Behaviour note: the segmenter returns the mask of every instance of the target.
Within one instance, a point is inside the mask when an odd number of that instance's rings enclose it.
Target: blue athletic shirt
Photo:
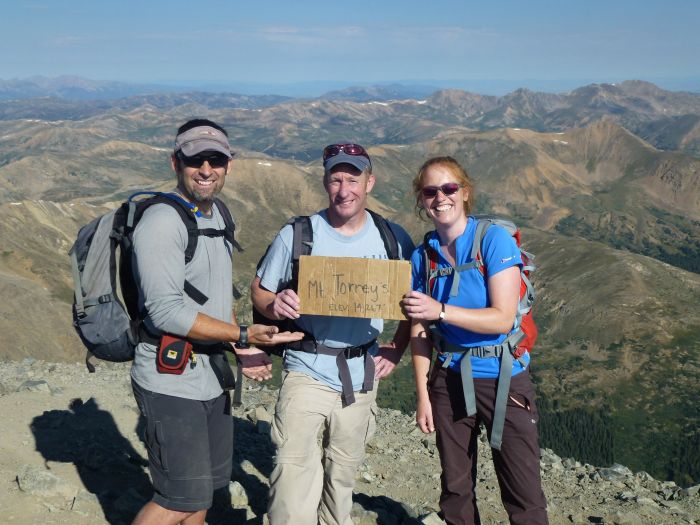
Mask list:
[[[454,278],[454,274],[434,279],[432,297],[439,301],[450,305],[473,309],[488,307],[490,303],[486,281],[478,269],[474,268],[460,272],[460,282],[457,296],[449,296]],[[492,276],[510,267],[522,264],[519,250],[512,236],[503,228],[493,224],[487,230],[482,242],[482,256],[487,275]],[[453,344],[464,347],[474,347],[501,344],[506,338],[508,334],[482,334],[463,329],[445,322],[439,322],[440,328],[446,340]],[[456,241],[456,266],[471,262],[470,254],[476,230],[477,220],[470,216],[465,231]],[[426,271],[423,245],[421,243],[412,254],[412,289],[426,293],[425,285]],[[472,374],[476,378],[497,378],[500,364],[499,357],[485,358],[471,357]],[[435,231],[428,240],[429,244],[438,254],[438,268],[446,268],[451,266],[441,253],[439,239]],[[459,363],[465,354],[453,354],[449,369],[459,372]],[[524,371],[523,366],[516,360],[513,365],[512,376]],[[529,361],[529,353],[525,353],[522,358],[526,365]],[[438,359],[443,362],[446,357],[438,355]]]

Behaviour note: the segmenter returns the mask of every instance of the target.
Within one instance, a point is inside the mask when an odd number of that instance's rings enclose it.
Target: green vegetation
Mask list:
[[[697,428],[700,421],[700,408],[697,404],[697,377],[700,367],[697,350],[700,333],[700,326],[686,326],[674,333],[672,341],[662,346],[626,339],[611,344],[603,351],[609,355],[601,367],[593,368],[587,358],[575,364],[563,346],[553,353],[543,352],[537,362],[538,374],[534,376],[539,397],[541,445],[553,449],[557,454],[600,465],[617,462],[636,470],[645,470],[658,479],[671,479],[684,486],[700,482],[700,448],[698,444]],[[625,371],[624,361],[635,362],[643,360],[642,368]],[[607,380],[603,370],[608,370],[611,374]],[[556,358],[566,353],[565,358]]]
[[[556,401],[552,402],[548,398],[540,396],[538,400],[538,407],[540,415],[539,429],[541,446],[553,449],[559,455],[563,457],[571,457],[581,461],[596,465],[611,465],[615,460],[613,453],[614,447],[612,418],[608,415],[609,409],[598,410],[579,408],[560,410]]]
[[[676,447],[668,466],[668,471],[667,478],[676,480],[680,486],[689,486],[697,483],[700,478],[700,446],[700,433],[696,431],[689,435],[683,435],[677,440]]]
[[[559,222],[556,227],[557,232],[570,236],[580,236],[590,240],[603,242],[616,248],[648,256],[694,273],[700,273],[700,224],[677,215],[673,215],[653,207],[648,210],[656,219],[641,236],[635,226],[635,219],[629,215],[613,214],[611,223],[602,228],[598,221],[598,214],[604,210],[592,208],[587,203],[582,207],[588,211],[570,215]]]
[[[596,170],[597,164],[596,160],[594,158],[590,158],[586,164],[586,170],[589,174],[594,172]]]
[[[413,370],[410,358],[410,350],[408,350],[393,373],[388,377],[382,380],[378,392],[377,403],[379,407],[395,409],[407,414],[415,413],[416,407],[415,384]]]
[[[681,349],[696,347],[700,341],[700,327],[694,326],[696,327],[687,327],[675,333],[672,340],[669,344],[669,346]]]

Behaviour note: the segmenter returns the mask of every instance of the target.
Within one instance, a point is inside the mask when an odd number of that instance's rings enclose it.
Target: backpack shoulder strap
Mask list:
[[[426,295],[432,296],[432,292],[434,280],[437,276],[437,267],[438,255],[436,251],[430,246],[429,241],[434,233],[434,230],[425,233],[423,240],[425,273],[425,291]]]
[[[185,252],[185,264],[190,262],[196,250],[198,239],[200,234],[195,215],[197,211],[195,206],[189,203],[179,196],[172,193],[150,192],[141,192],[130,196],[127,202],[129,209],[126,226],[127,230],[133,230],[147,209],[156,204],[165,204],[171,207],[177,212],[186,228],[188,237],[188,243]],[[151,198],[135,201],[134,197],[151,194]]]
[[[298,285],[299,265],[301,255],[310,255],[313,247],[313,230],[310,216],[295,216],[286,223],[292,225],[293,233],[291,265],[292,278],[289,287],[296,290]]]
[[[485,236],[486,232],[494,223],[490,218],[485,217],[483,218],[475,218],[477,221],[476,229],[470,253],[470,259],[476,263],[476,267],[485,277],[486,273],[486,270],[481,248],[482,242]]]
[[[224,237],[239,253],[245,251],[235,238],[235,234],[236,224],[228,208],[221,199],[215,198],[214,202],[216,206],[223,218],[225,226]]]
[[[223,233],[225,240],[229,242],[239,253],[244,251],[243,247],[240,244],[235,238],[235,231],[236,227],[235,222],[228,208],[221,199],[215,198],[215,204],[224,221],[225,228]],[[232,284],[232,294],[234,299],[237,300],[243,296],[235,284]]]
[[[127,202],[128,212],[126,223],[126,231],[131,233],[142,217],[145,211],[153,205],[161,203],[172,207],[180,217],[187,230],[188,242],[184,253],[185,265],[190,262],[196,250],[200,233],[196,219],[197,207],[174,193],[141,192],[130,196]],[[208,301],[208,297],[187,280],[183,284],[183,289],[187,295],[197,303],[203,305]],[[134,200],[138,195],[152,194],[151,198],[140,200]]]
[[[476,268],[484,275],[483,264],[480,255],[481,252],[480,245],[486,230],[492,224],[488,221],[479,221],[477,225],[477,229],[470,253],[470,261],[455,267],[449,266],[442,268],[438,268],[438,255],[436,250],[430,246],[429,241],[435,231],[430,231],[425,234],[423,242],[425,258],[426,258],[426,284],[427,294],[432,296],[432,289],[435,278],[454,274],[450,291],[450,296],[454,296],[458,295],[460,282],[460,272]]]
[[[391,260],[395,260],[399,259],[399,251],[398,242],[394,233],[388,221],[381,215],[367,208],[367,211],[373,219],[375,225],[379,231],[382,240],[384,244],[387,255]]]

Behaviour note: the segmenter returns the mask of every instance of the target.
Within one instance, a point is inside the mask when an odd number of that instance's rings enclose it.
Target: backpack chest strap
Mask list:
[[[460,272],[475,269],[480,269],[483,265],[482,260],[478,259],[467,263],[453,267],[438,268],[431,270],[427,278],[431,280],[437,277],[442,277],[454,275],[449,295],[453,297],[457,296],[459,291],[460,277]]]
[[[199,235],[209,237],[228,237],[226,230],[222,229],[208,228],[199,229]]]

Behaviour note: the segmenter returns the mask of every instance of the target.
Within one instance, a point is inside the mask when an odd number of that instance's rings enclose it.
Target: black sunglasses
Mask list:
[[[460,190],[462,186],[460,184],[453,182],[449,183],[446,183],[440,186],[426,186],[421,189],[422,195],[427,198],[432,198],[437,196],[438,191],[440,191],[446,196],[450,196],[456,193]]]
[[[226,168],[230,159],[225,155],[217,153],[202,153],[192,156],[185,156],[182,152],[178,152],[177,157],[184,166],[191,168],[200,168],[204,163],[206,161],[212,169]]]

